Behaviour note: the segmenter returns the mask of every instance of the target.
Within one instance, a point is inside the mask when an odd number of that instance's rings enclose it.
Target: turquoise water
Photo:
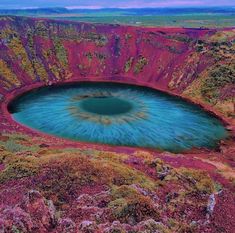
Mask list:
[[[130,146],[155,148],[175,152],[180,152],[195,147],[215,148],[220,140],[225,138],[229,135],[221,122],[198,107],[172,96],[167,95],[151,89],[121,84],[95,83],[79,83],[81,84],[68,85],[57,87],[46,87],[41,89],[35,90],[20,97],[11,103],[9,110],[17,122],[37,130],[60,137],[80,141]]]
[[[101,96],[97,97],[93,97],[87,98],[81,102],[81,103],[80,107],[85,111],[96,114],[103,115],[115,115],[127,113],[131,111],[132,109],[132,105],[131,103],[127,101],[116,97],[110,96]]]

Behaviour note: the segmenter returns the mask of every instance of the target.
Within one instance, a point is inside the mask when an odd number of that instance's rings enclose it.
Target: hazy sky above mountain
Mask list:
[[[0,0],[0,8],[23,8],[46,7],[57,7],[80,8],[89,8],[93,9],[102,8],[131,8],[152,7],[181,7],[204,6],[208,7],[213,6],[235,6],[235,0],[116,0],[118,1],[112,0]]]

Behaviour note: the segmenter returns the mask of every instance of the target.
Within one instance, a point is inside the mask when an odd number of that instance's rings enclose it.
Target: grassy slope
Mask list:
[[[0,139],[0,162],[1,168],[0,177],[1,199],[0,220],[10,220],[3,222],[6,232],[69,232],[59,230],[62,222],[69,218],[82,232],[135,232],[156,232],[164,233],[177,232],[181,233],[188,232],[217,232],[217,229],[222,229],[226,232],[232,232],[233,226],[233,218],[229,218],[228,213],[233,212],[234,206],[230,204],[233,188],[221,177],[229,167],[217,169],[208,163],[188,155],[184,157],[166,153],[159,153],[132,150],[127,153],[97,150],[89,146],[82,148],[72,147],[64,149],[58,149],[56,142],[61,146],[61,142],[46,140],[42,138],[33,138],[20,134],[9,135],[5,134]],[[54,216],[54,223],[44,224],[47,220],[46,209],[41,202],[48,203],[48,199],[52,201],[56,207],[50,210]],[[220,203],[214,208],[209,207],[211,195],[216,196],[216,201]],[[90,230],[81,230],[84,221],[89,222]],[[221,209],[225,211],[225,216],[221,219]],[[7,211],[3,212],[5,208],[12,209],[11,214]],[[122,224],[112,224],[113,221],[120,221]],[[32,200],[27,200],[27,195],[31,196]],[[20,209],[13,208],[13,206],[17,204]],[[133,231],[125,231],[126,226]],[[18,211],[22,211],[21,215],[17,217]],[[39,191],[40,195],[36,193],[31,189]],[[227,202],[222,202],[225,197]],[[9,231],[14,226],[14,231]],[[215,152],[210,156],[216,156]],[[23,195],[30,190],[29,194]],[[43,200],[39,199],[42,194]],[[223,190],[222,194],[217,193]]]
[[[232,15],[204,15],[197,14],[195,15],[180,15],[158,16],[159,15],[151,16],[114,16],[116,15],[110,16],[83,16],[75,15],[71,16],[67,15],[66,16],[56,15],[50,16],[50,18],[70,20],[82,22],[103,23],[122,24],[141,26],[149,26],[180,27],[192,27],[196,28],[201,27],[231,27],[235,25],[235,17]],[[46,17],[43,14],[42,17]]]
[[[184,9],[165,8],[163,9],[110,9],[88,10],[68,10],[64,8],[51,8],[47,9],[19,10],[0,10],[0,14],[4,14],[25,16],[49,18],[70,20],[82,22],[104,23],[136,25],[149,26],[163,26],[186,27],[231,27],[235,25],[235,12],[234,8],[207,8],[197,9],[199,8],[191,9],[192,8]]]

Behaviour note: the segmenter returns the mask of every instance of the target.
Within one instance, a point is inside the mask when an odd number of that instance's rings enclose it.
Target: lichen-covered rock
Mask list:
[[[35,190],[30,190],[25,196],[23,201],[20,205],[20,206],[24,211],[30,215],[32,220],[34,223],[34,227],[40,229],[42,228],[49,231],[51,229],[56,225],[57,221],[56,210],[54,205],[52,201],[48,200],[45,199],[39,192]]]
[[[34,190],[30,190],[24,197],[21,203],[14,207],[1,206],[0,211],[0,228],[1,232],[6,233],[10,232],[15,233],[15,232],[32,233],[38,232],[42,233],[51,231],[57,225],[57,221],[56,210],[54,205],[52,201],[46,200],[38,191]]]
[[[55,232],[62,233],[77,233],[77,228],[75,223],[69,218],[61,218],[63,219],[59,219],[58,222],[57,226],[55,230]]]
[[[209,197],[207,207],[207,212],[208,216],[211,216],[213,213],[216,203],[216,201],[215,194],[211,194]]]
[[[98,228],[97,224],[95,222],[91,221],[83,221],[82,223],[81,221],[79,228],[82,233],[95,233]]]
[[[83,194],[79,196],[76,200],[78,206],[81,207],[87,207],[96,205],[95,201],[93,197],[87,194]]]
[[[19,232],[26,233],[33,232],[34,226],[34,224],[29,213],[27,213],[19,207],[9,208],[11,207],[8,208],[0,209],[0,232],[3,233],[10,233]]]
[[[138,230],[138,232],[149,233],[170,233],[169,229],[160,222],[156,222],[156,221],[152,219],[148,219],[148,220],[142,222],[138,224],[137,228]]]
[[[130,231],[134,229],[134,227],[127,224],[122,224],[118,221],[115,221],[110,224],[106,224],[106,227],[105,225],[103,226],[102,227],[104,233],[124,233]]]

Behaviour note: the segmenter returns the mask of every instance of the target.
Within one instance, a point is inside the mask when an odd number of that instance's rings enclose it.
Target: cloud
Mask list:
[[[124,8],[136,8],[147,7],[151,8],[160,7],[167,7],[184,6],[194,6],[203,5],[203,1],[182,1],[175,0],[167,1],[158,1],[160,2],[152,1],[148,2],[144,1],[139,1],[135,0],[137,1],[131,1],[123,3],[121,3],[117,4],[117,7]]]
[[[87,5],[83,6],[85,5],[79,5],[81,6],[78,5],[76,6],[66,6],[66,8],[71,10],[74,9],[101,9],[104,7],[96,5],[92,5],[86,6]]]

